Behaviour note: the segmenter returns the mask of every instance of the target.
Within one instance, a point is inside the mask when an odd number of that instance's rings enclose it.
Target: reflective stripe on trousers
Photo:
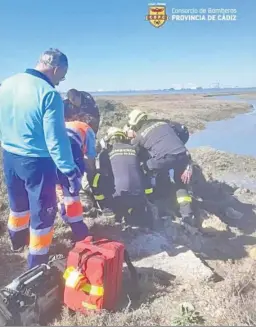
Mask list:
[[[83,221],[83,208],[79,196],[72,196],[66,188],[58,185],[57,190],[56,189],[59,201],[58,206],[59,212],[64,222],[70,225],[71,229],[72,229],[73,239],[75,242],[83,240],[88,234],[88,229],[86,225]]]
[[[7,151],[3,150],[3,167],[7,189],[10,208],[10,213],[8,223],[8,229],[12,244],[14,250],[29,244],[28,265],[29,269],[39,264],[48,262],[48,251],[52,240],[54,219],[56,215],[56,194],[55,190],[56,180],[56,166],[51,157],[29,157],[16,155]]]
[[[182,197],[177,197],[177,201],[179,204],[186,203],[192,203],[192,198],[189,196],[180,196]]]
[[[80,196],[72,196],[68,190],[67,188],[63,187],[62,189],[62,193],[61,195],[59,190],[59,198],[61,198],[60,202],[62,206],[62,212],[60,212],[64,221],[65,221],[71,224],[77,222],[82,221],[83,219],[83,208],[80,200]]]
[[[192,199],[187,190],[185,189],[178,189],[176,193],[177,199],[178,205],[179,203],[180,210],[179,210],[182,217],[188,217],[192,215],[193,213],[191,205],[192,203]]]
[[[51,245],[53,236],[53,231],[54,231],[53,227],[47,227],[49,228],[37,229],[30,228],[30,241],[29,248],[30,254],[35,255],[44,255],[48,253],[50,245]]]
[[[24,230],[28,228],[29,228],[29,224],[30,216],[29,210],[21,212],[15,212],[11,210],[10,211],[8,222],[8,229],[11,231],[16,232]]]
[[[93,189],[93,194],[96,201],[101,201],[105,199],[105,198],[104,194],[99,194],[99,190],[98,189],[99,185],[100,173],[96,173],[93,179],[92,185]]]

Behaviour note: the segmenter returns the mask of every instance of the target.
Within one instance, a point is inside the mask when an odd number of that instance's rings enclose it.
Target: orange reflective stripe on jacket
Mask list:
[[[81,141],[81,145],[84,155],[86,152],[86,148],[85,143],[87,130],[91,127],[89,125],[83,122],[77,121],[69,121],[71,122],[66,122],[66,128],[73,131],[79,137]]]

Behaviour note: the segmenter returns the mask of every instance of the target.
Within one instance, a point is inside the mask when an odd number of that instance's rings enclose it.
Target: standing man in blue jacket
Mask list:
[[[29,268],[48,261],[49,248],[52,242],[54,220],[57,212],[56,197],[56,167],[68,178],[71,192],[75,194],[79,192],[80,186],[80,177],[73,159],[70,143],[66,131],[64,117],[64,106],[60,94],[56,91],[55,86],[65,79],[68,68],[68,60],[65,54],[56,49],[50,49],[41,55],[35,69],[28,69],[23,73],[17,74],[3,81],[0,90],[0,134],[3,151],[3,166],[9,201],[10,209],[8,228],[13,251],[19,251],[29,244],[28,264]]]

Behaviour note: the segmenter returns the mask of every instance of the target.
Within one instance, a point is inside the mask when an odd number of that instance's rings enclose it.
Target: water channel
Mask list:
[[[215,98],[227,101],[246,102],[254,106],[254,110],[248,113],[240,114],[232,118],[224,120],[211,122],[207,123],[205,129],[193,134],[187,144],[188,150],[202,146],[209,146],[218,150],[241,155],[248,155],[256,158],[256,147],[255,143],[256,137],[256,100],[249,99],[243,100],[234,96],[219,96]],[[231,182],[242,187],[245,187],[250,189],[256,191],[256,180],[248,177],[243,172],[237,173],[227,172],[223,175],[222,179],[227,182]]]

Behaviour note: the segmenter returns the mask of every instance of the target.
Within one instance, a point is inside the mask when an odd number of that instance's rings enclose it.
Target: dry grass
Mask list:
[[[256,290],[256,263],[249,259],[233,264],[222,263],[225,267],[225,271],[222,276],[224,280],[217,283],[181,283],[164,272],[153,268],[140,268],[138,271],[140,275],[140,286],[141,294],[139,299],[130,303],[126,293],[132,288],[126,270],[124,276],[124,284],[122,297],[117,312],[109,312],[105,311],[87,316],[79,314],[71,315],[65,307],[61,313],[57,315],[54,321],[49,322],[50,325],[59,326],[133,326],[159,326],[182,325],[242,325],[247,326],[255,324],[256,316],[255,302]],[[6,232],[1,239],[1,268],[1,284],[4,285],[25,268],[25,256],[11,254],[8,247]],[[51,250],[54,253],[67,252],[70,246],[70,231],[59,218],[55,223],[56,232],[53,246]],[[89,219],[85,221],[96,231],[100,230],[107,234],[112,232],[115,227],[113,221],[97,219],[93,221]],[[180,307],[184,303],[194,307],[194,311],[185,314],[181,312]]]
[[[143,292],[141,301],[133,308],[127,306],[122,308],[116,312],[112,313],[104,311],[99,313],[86,316],[79,314],[71,316],[66,308],[63,310],[61,318],[53,322],[53,326],[71,326],[73,325],[84,326],[166,326],[181,325],[186,326],[190,325],[223,326],[253,326],[256,322],[256,311],[255,306],[256,286],[255,277],[256,267],[254,263],[248,271],[240,271],[238,265],[235,273],[233,268],[229,270],[225,280],[217,284],[197,284],[193,285],[185,284],[181,285],[174,283],[167,287],[160,284],[156,278],[150,278],[146,275],[143,276],[142,286]],[[181,306],[191,307],[195,309],[184,313],[181,311]]]

